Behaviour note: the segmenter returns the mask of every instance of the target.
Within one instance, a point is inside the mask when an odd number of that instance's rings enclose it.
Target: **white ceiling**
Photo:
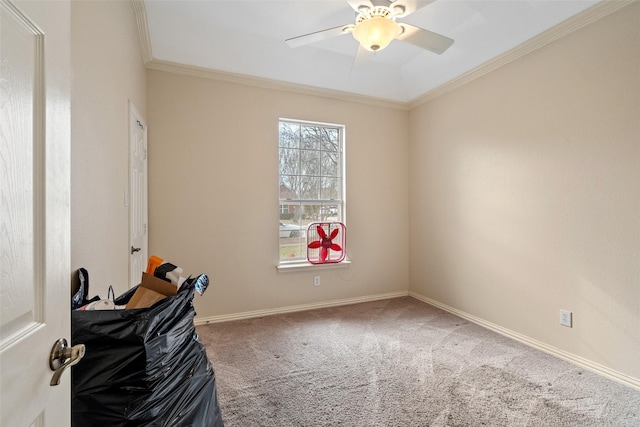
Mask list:
[[[350,33],[297,48],[288,47],[284,39],[354,22],[355,12],[345,0],[143,0],[152,59],[208,69],[372,97],[395,102],[409,102],[474,69],[595,5],[600,0],[438,0],[399,20],[452,38],[456,41],[444,54],[438,55],[395,39],[388,47],[353,68],[358,45]]]

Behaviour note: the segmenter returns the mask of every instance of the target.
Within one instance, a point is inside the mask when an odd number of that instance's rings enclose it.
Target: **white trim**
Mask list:
[[[333,263],[313,264],[305,260],[300,261],[296,262],[282,262],[275,267],[279,272],[308,271],[308,270],[323,269],[342,268],[347,267],[351,264],[351,260],[346,259],[338,263]]]
[[[395,101],[340,91],[244,75],[160,60],[153,58],[145,9],[143,0],[132,0],[137,23],[143,58],[146,68],[161,71],[223,81],[268,89],[285,91],[334,99],[402,110],[409,110],[447,93],[538,49],[612,13],[638,0],[604,0],[497,57],[407,102]]]
[[[638,0],[604,0],[576,15],[549,29],[508,51],[455,78],[440,86],[410,101],[406,105],[411,109],[416,107],[460,87],[532,52],[581,28],[606,16]]]
[[[148,69],[161,71],[239,84],[267,89],[284,91],[327,98],[352,102],[362,103],[368,105],[405,110],[409,110],[406,103],[387,100],[385,99],[362,95],[330,89],[326,89],[276,80],[233,73],[166,61],[153,59],[145,64]]]
[[[272,315],[312,310],[317,309],[341,306],[388,299],[409,296],[408,291],[400,291],[373,295],[321,302],[275,308],[223,315],[203,317],[197,317],[193,322],[197,325],[247,319]]]
[[[534,348],[562,359],[633,388],[640,390],[640,380],[568,352],[508,329],[442,303],[417,293],[410,291],[409,296],[436,307],[462,318],[520,342]]]
[[[411,291],[402,291],[374,295],[298,305],[223,315],[203,317],[196,317],[194,321],[195,325],[201,325],[254,318],[259,317],[347,305],[408,296],[438,308],[529,346],[562,359],[586,369],[635,389],[640,389],[640,379],[635,378],[584,358],[562,350],[485,320],[449,306],[415,292]]]
[[[152,49],[149,32],[145,6],[143,0],[131,0],[133,7],[137,25],[143,63],[146,64],[153,60]]]

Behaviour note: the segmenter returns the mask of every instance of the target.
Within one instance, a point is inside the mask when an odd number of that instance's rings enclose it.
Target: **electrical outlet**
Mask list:
[[[313,281],[314,286],[320,286],[320,276],[315,276],[314,279],[314,283]]]
[[[572,326],[572,312],[567,310],[562,310],[561,308],[560,313],[560,324],[571,328]]]

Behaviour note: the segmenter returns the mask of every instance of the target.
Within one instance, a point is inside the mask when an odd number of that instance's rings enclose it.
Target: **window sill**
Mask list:
[[[313,264],[305,260],[288,262],[281,263],[276,266],[278,272],[288,272],[301,271],[323,269],[331,269],[348,267],[351,263],[351,261],[346,259],[338,263]]]

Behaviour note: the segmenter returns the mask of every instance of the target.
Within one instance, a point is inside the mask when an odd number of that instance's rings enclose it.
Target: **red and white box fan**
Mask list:
[[[346,255],[346,228],[344,224],[340,222],[316,222],[309,224],[307,231],[307,260],[313,264],[338,263],[344,260]]]

